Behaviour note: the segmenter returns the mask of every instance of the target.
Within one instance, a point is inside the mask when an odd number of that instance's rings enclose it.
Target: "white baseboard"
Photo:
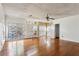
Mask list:
[[[79,41],[76,41],[74,38],[74,40],[67,38],[59,38],[62,40],[70,41],[74,42],[79,43]]]

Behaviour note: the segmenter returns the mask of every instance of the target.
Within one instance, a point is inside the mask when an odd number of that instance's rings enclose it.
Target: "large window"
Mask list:
[[[23,25],[19,23],[12,23],[14,24],[10,23],[12,24],[7,24],[7,28],[8,26],[7,31],[8,29],[7,33],[8,37],[7,35],[8,40],[20,40],[24,38]]]

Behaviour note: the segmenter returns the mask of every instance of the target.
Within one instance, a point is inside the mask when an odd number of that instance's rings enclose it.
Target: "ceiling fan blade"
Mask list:
[[[48,18],[54,20],[56,19],[53,18]]]
[[[41,19],[39,17],[31,15],[27,16],[30,18],[37,19]]]

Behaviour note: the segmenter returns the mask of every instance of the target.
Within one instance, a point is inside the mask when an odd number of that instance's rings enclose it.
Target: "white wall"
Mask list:
[[[66,40],[72,41],[79,42],[79,15],[74,15],[76,16],[72,16],[59,19],[55,20],[54,23],[57,24],[57,23],[60,24],[60,38]],[[63,36],[63,37],[62,38],[62,36]]]
[[[28,38],[33,37],[33,26],[32,22],[28,21],[26,21],[25,26],[25,38]],[[28,18],[28,20],[29,20],[29,19]]]
[[[0,3],[0,22],[3,23],[4,23],[4,14],[2,5]]]

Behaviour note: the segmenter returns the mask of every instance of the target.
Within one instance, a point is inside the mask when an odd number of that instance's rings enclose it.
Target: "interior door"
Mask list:
[[[55,38],[59,38],[60,30],[59,31],[60,25],[59,24],[55,24]]]

